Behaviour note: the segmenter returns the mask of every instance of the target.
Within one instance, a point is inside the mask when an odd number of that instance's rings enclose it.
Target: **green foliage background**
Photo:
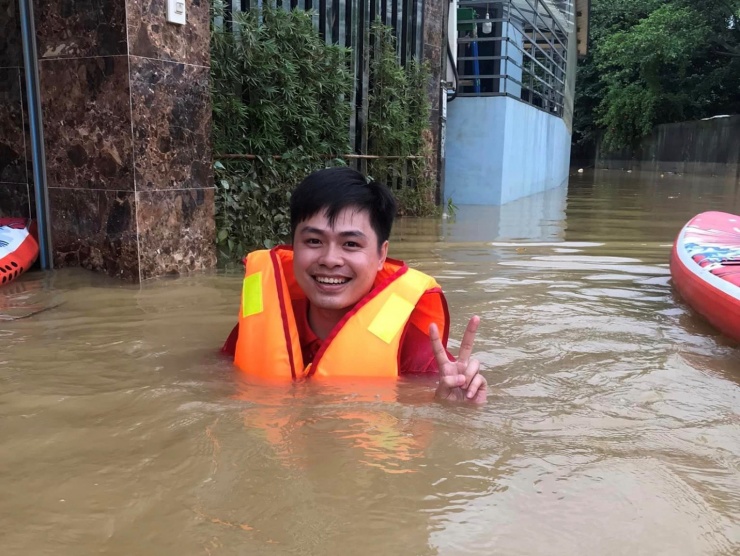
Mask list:
[[[401,215],[428,216],[438,211],[435,202],[436,185],[433,169],[429,167],[430,156],[428,140],[430,104],[426,93],[430,78],[429,66],[413,60],[404,68],[399,65],[396,53],[396,41],[391,28],[376,20],[371,27],[370,31],[375,47],[370,63],[370,80],[371,84],[368,115],[368,154],[383,156],[404,157],[418,157],[404,160],[385,158],[368,161],[367,171],[374,179],[384,182],[394,191]]]
[[[353,81],[348,69],[348,51],[342,47],[326,45],[314,30],[309,13],[267,9],[234,14],[231,31],[213,23],[211,38],[211,78],[213,110],[213,140],[215,153],[255,154],[256,160],[217,160],[215,165],[217,238],[220,254],[227,259],[237,259],[256,246],[271,246],[289,235],[288,202],[291,189],[311,171],[335,163],[333,157],[348,150],[347,124],[351,112],[348,100],[352,93]],[[217,6],[214,12],[215,19],[220,16]]]
[[[221,260],[237,260],[256,247],[269,247],[289,239],[290,227],[288,205],[291,190],[309,173],[322,167],[348,164],[341,156],[350,151],[349,128],[354,81],[349,69],[349,50],[324,43],[313,26],[310,12],[266,8],[235,14],[229,30],[224,25],[218,4],[212,13],[211,66],[214,153],[256,155],[253,160],[236,160],[215,155],[217,239]],[[405,70],[398,64],[392,30],[377,23],[372,29],[376,47],[369,55],[371,76],[368,123],[369,154],[394,157],[423,156],[412,161],[378,160],[367,163],[370,176],[389,185],[398,197],[402,215],[424,215],[433,212],[435,182],[428,166],[424,134],[428,132],[429,108],[426,93],[430,77],[428,67],[411,62]]]
[[[656,125],[705,117],[720,114],[740,112],[740,0],[592,0],[590,24],[590,50],[586,59],[579,64],[574,125],[574,143],[579,144],[595,144],[597,137],[603,133],[603,146],[608,149],[632,147]]]

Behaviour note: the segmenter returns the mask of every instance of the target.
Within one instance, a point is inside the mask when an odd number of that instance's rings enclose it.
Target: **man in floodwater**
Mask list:
[[[457,361],[446,350],[449,328],[449,316],[444,295],[434,279],[387,256],[391,228],[397,206],[390,192],[384,185],[367,180],[361,173],[346,167],[320,170],[309,175],[293,192],[290,203],[292,245],[248,254],[238,323],[224,345],[223,351],[234,356],[234,363],[246,373],[266,379],[288,379],[356,377],[381,378],[407,373],[438,372],[439,382],[435,395],[438,399],[484,403],[487,396],[487,382],[479,372],[479,361],[471,356],[479,318],[474,315],[467,324]]]

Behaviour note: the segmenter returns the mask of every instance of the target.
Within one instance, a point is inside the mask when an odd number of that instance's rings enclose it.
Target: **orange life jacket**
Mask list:
[[[376,278],[374,288],[351,309],[333,329],[309,365],[304,365],[292,301],[306,298],[293,275],[293,252],[291,247],[281,246],[268,250],[250,252],[245,262],[246,269],[239,315],[239,330],[234,359],[235,365],[251,375],[267,379],[283,378],[296,380],[312,376],[327,377],[396,377],[399,373],[400,348],[407,326],[413,325],[426,334],[431,323],[436,323],[446,347],[449,333],[449,313],[441,288],[433,278],[410,268],[401,261],[388,259]]]

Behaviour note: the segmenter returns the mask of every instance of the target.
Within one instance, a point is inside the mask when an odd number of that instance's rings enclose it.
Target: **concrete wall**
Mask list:
[[[632,150],[627,149],[615,152],[604,152],[599,144],[596,154],[596,167],[606,169],[629,169],[647,171],[669,172],[730,177],[738,178],[740,174],[740,115],[703,120],[660,125],[656,127],[651,134],[643,139],[638,147]]]
[[[571,136],[563,120],[517,100],[506,97],[460,97],[448,105],[444,202],[451,198],[454,204],[499,205],[562,185],[567,181],[568,174]]]

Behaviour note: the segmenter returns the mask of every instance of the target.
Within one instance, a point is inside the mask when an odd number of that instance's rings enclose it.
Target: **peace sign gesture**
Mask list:
[[[439,383],[435,395],[437,399],[455,401],[468,401],[481,404],[485,403],[487,395],[487,383],[485,379],[479,372],[480,364],[478,360],[470,358],[477,330],[480,320],[479,316],[473,316],[470,320],[464,333],[457,361],[451,361],[442,343],[438,329],[434,323],[430,325],[429,331],[432,347],[439,371]]]

